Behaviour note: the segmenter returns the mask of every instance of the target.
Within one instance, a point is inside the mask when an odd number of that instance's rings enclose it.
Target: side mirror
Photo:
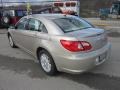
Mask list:
[[[15,27],[16,26],[12,25],[8,28],[11,29],[15,29]]]

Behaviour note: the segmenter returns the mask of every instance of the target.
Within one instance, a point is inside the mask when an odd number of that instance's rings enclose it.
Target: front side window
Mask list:
[[[85,21],[81,19],[76,18],[72,18],[70,17],[68,18],[61,18],[55,19],[52,21],[56,23],[56,25],[57,25],[64,31],[62,32],[66,32],[64,33],[75,31],[84,29],[94,27]]]
[[[21,30],[25,30],[26,29],[25,26],[28,21],[26,18],[21,19],[18,23],[17,22],[16,29]]]

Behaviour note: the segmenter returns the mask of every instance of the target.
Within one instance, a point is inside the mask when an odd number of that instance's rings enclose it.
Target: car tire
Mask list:
[[[17,48],[17,47],[14,42],[10,34],[8,37],[10,46],[13,48]]]
[[[56,75],[57,71],[56,66],[52,57],[46,50],[41,50],[40,52],[39,50],[38,57],[40,66],[45,73],[51,76],[52,76]]]

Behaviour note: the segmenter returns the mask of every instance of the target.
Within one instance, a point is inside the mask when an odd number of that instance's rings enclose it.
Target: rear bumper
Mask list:
[[[101,64],[108,59],[109,59],[111,46],[109,42],[107,45],[106,45],[102,48],[96,51],[91,52],[77,55],[72,55],[68,57],[64,56],[60,56],[62,57],[58,56],[56,57],[57,61],[56,65],[59,71],[67,72],[69,73],[78,74],[82,72],[86,71],[92,68]],[[100,59],[101,56],[104,56],[104,58]]]

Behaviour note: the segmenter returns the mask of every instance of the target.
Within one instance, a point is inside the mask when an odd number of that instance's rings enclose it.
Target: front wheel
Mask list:
[[[45,50],[41,50],[38,55],[39,59],[39,62],[42,69],[46,74],[51,75],[55,75],[57,71],[56,66],[51,55]]]
[[[8,36],[10,46],[13,48],[14,48],[18,47],[15,45],[13,40],[11,36]]]

